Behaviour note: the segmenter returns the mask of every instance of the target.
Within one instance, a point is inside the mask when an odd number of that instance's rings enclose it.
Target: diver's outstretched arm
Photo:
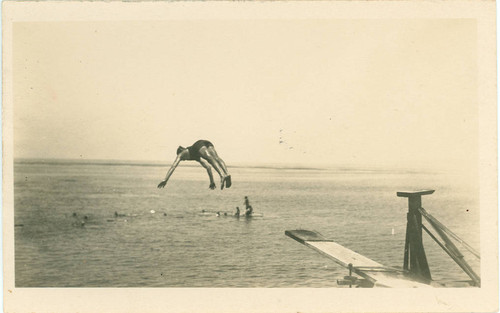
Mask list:
[[[175,160],[171,167],[168,171],[164,180],[158,184],[157,188],[162,188],[166,185],[168,180],[173,173],[176,168],[181,160],[180,155],[178,155]]]
[[[210,180],[210,184],[209,188],[213,190],[216,187],[215,184],[212,173],[210,164],[206,161],[205,160],[200,158],[199,163],[206,169]]]

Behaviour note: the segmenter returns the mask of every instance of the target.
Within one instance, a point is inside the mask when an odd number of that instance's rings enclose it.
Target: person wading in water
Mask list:
[[[249,200],[247,196],[245,196],[245,201],[244,203],[246,207],[245,214],[247,217],[252,215],[253,211],[253,209],[249,202]]]
[[[224,187],[228,188],[231,187],[231,174],[230,176],[224,162],[218,155],[212,143],[206,140],[198,140],[193,145],[186,148],[179,146],[177,150],[177,156],[171,167],[168,171],[164,180],[158,184],[157,188],[164,188],[168,180],[178,165],[180,161],[191,161],[191,160],[199,162],[207,171],[210,180],[210,184],[209,188],[213,190],[216,186],[212,176],[211,166],[215,169],[220,176],[221,182],[221,191]]]

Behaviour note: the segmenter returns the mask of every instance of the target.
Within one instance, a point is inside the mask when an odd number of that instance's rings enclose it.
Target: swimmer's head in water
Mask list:
[[[177,154],[179,154],[186,149],[187,148],[185,148],[181,146],[180,145],[177,149]]]

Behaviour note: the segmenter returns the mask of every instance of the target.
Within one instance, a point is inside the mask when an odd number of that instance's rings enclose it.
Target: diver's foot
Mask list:
[[[225,189],[224,188],[226,177],[221,177],[221,190]]]
[[[230,188],[232,184],[231,179],[231,175],[228,175],[225,179],[226,184],[226,188]]]

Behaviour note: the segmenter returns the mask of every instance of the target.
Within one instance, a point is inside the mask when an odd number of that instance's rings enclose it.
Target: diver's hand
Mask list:
[[[212,181],[209,187],[211,190],[214,190],[216,187],[215,183],[213,182]]]
[[[164,188],[167,183],[167,181],[165,180],[161,182],[160,182],[157,187],[158,188]]]

